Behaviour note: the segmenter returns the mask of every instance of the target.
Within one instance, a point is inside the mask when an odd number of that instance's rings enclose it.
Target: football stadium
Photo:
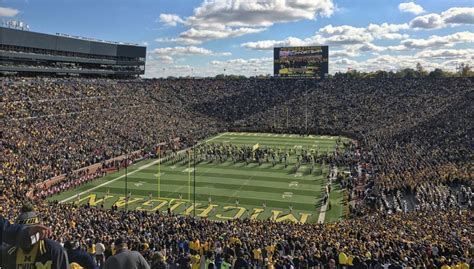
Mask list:
[[[50,200],[109,207],[115,204],[117,207],[155,212],[161,210],[166,213],[169,207],[171,212],[196,216],[195,209],[199,211],[198,216],[213,219],[234,219],[238,218],[263,219],[273,218],[277,222],[288,220],[300,223],[313,222],[335,221],[343,217],[344,195],[336,183],[337,171],[341,171],[345,167],[331,167],[316,156],[326,156],[343,152],[343,139],[330,136],[305,136],[265,133],[223,133],[205,140],[202,145],[173,154],[166,154],[159,149],[156,160],[138,162],[119,173],[113,173],[103,178],[51,197]],[[325,210],[316,212],[323,199],[328,199],[334,207],[327,216]],[[334,189],[331,196],[324,198],[326,186]],[[333,183],[328,185],[326,178],[331,175]],[[239,157],[246,149],[248,157]]]
[[[474,8],[471,3],[440,1],[435,5],[428,1],[378,4],[365,0],[356,3],[333,0],[295,1],[180,0],[158,4],[145,1],[120,1],[113,5],[99,0],[92,9],[83,2],[54,2],[54,12],[45,4],[34,2],[0,2],[0,77],[1,167],[0,174],[1,252],[0,269],[111,269],[232,269],[340,269],[417,268],[468,269],[474,267],[474,99],[473,42]],[[361,7],[369,16],[360,17]],[[21,20],[31,20],[32,28]]]

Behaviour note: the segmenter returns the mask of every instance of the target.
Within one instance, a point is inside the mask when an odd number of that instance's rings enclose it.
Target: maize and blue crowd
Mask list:
[[[473,268],[473,196],[473,117],[474,105],[473,80],[468,78],[418,79],[333,79],[322,82],[268,79],[197,79],[129,80],[40,78],[2,79],[2,106],[1,176],[4,183],[2,213],[5,218],[25,226],[12,231],[9,227],[2,234],[2,268],[279,268]],[[78,175],[74,170],[134,151],[153,152],[159,142],[170,144],[179,136],[178,149],[186,148],[201,139],[226,131],[252,131],[309,134],[344,135],[356,141],[354,150],[357,154],[342,155],[329,161],[345,165],[356,163],[363,167],[363,173],[353,172],[340,183],[348,190],[351,203],[350,218],[335,223],[317,224],[277,223],[272,221],[234,220],[220,222],[160,212],[126,211],[48,202],[35,195],[29,198],[25,195],[38,184],[63,173],[72,182]],[[36,233],[42,225],[49,226],[51,231]],[[26,243],[25,234],[33,235],[33,244]]]

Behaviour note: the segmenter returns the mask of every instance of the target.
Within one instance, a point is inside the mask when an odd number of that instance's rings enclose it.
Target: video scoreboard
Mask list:
[[[305,46],[303,47],[278,47],[274,48],[274,77],[281,77],[306,78],[321,79],[327,77],[329,68],[328,67],[328,46]]]

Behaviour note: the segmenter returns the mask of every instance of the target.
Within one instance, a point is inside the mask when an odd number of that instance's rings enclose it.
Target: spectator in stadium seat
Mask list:
[[[76,266],[81,266],[77,268],[90,269],[98,269],[98,268],[94,260],[90,254],[85,251],[80,249],[78,243],[75,243],[70,241],[66,241],[64,244],[64,248],[66,249],[70,265],[71,265],[71,269],[75,269],[74,268],[73,264],[76,264]]]
[[[155,252],[152,257],[151,268],[152,269],[166,269],[168,265],[167,264],[164,259],[163,255],[159,252]]]
[[[32,240],[31,236],[35,236],[33,241],[45,239],[52,232],[48,227],[41,225],[33,225],[27,226],[20,224],[12,224],[0,214],[0,223],[1,239],[1,243],[6,243],[6,244],[19,246],[24,248],[28,248],[31,244]]]
[[[365,260],[365,250],[387,267],[406,256],[419,267],[440,268],[442,255],[452,260],[454,256],[472,257],[472,241],[471,230],[472,216],[472,146],[473,79],[457,79],[437,80],[415,79],[391,79],[329,80],[318,84],[276,80],[204,80],[116,81],[77,79],[33,79],[2,88],[5,93],[2,100],[5,110],[5,134],[0,146],[1,172],[8,183],[8,219],[15,219],[17,202],[23,200],[26,192],[34,188],[34,183],[65,173],[68,179],[52,188],[36,190],[40,199],[87,182],[87,176],[73,171],[92,163],[155,145],[157,141],[167,141],[172,137],[181,137],[183,142],[178,148],[186,148],[187,143],[231,128],[235,131],[268,131],[276,116],[279,123],[286,106],[290,110],[291,122],[281,132],[301,132],[305,119],[305,99],[309,104],[309,124],[312,132],[326,134],[349,134],[357,143],[358,158],[351,149],[337,156],[323,154],[320,161],[345,166],[361,164],[364,176],[345,179],[351,197],[355,197],[352,212],[354,218],[327,225],[296,225],[266,221],[257,223],[235,220],[221,224],[198,219],[133,212],[114,211],[43,202],[40,209],[48,225],[54,225],[52,238],[58,241],[71,238],[84,240],[98,238],[104,241],[110,257],[113,240],[122,231],[129,231],[134,243],[129,249],[138,250],[138,242],[151,242],[174,250],[167,256],[173,265],[180,258],[175,246],[179,240],[191,238],[214,243],[221,240],[226,249],[225,253],[238,253],[242,247],[247,252],[259,247],[266,253],[265,247],[286,240],[299,245],[305,260],[312,266],[328,264],[331,258],[338,260],[339,245],[345,245],[347,256]],[[416,212],[405,213],[403,202],[406,193],[414,198]],[[226,246],[230,233],[243,244]],[[282,264],[279,257],[270,257],[269,262]],[[188,256],[183,256],[182,266],[189,266]],[[164,230],[156,226],[157,221],[166,224]],[[460,210],[458,200],[468,205]],[[74,217],[74,226],[66,222]],[[188,252],[184,241],[180,248]],[[224,235],[222,239],[217,239],[215,234]]]
[[[150,269],[149,265],[142,255],[136,251],[132,251],[128,249],[127,243],[124,238],[120,237],[115,240],[114,244],[115,248],[115,254],[107,259],[104,266],[105,269]]]
[[[7,246],[2,244],[2,269],[33,268],[69,269],[68,257],[66,251],[55,241],[48,239],[40,239],[39,241],[26,247],[20,247],[13,245]],[[28,225],[39,225],[39,218],[31,204],[24,204],[22,208],[21,213],[17,219],[17,224]]]
[[[234,264],[234,268],[237,269],[249,269],[250,267],[248,260],[248,256],[242,251],[237,253],[237,258]]]
[[[178,265],[179,269],[188,269],[190,268],[190,264],[191,260],[190,255],[182,253],[181,252],[176,262]]]
[[[105,251],[106,249],[104,244],[99,240],[98,240],[95,245],[95,252],[94,257],[96,262],[99,267],[99,268],[103,268],[103,267],[105,260]]]
[[[335,269],[336,267],[336,263],[334,259],[330,259],[327,265],[326,267],[325,265],[325,269]]]

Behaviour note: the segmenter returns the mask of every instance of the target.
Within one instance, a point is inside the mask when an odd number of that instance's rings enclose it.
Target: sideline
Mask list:
[[[325,219],[326,212],[328,204],[330,201],[330,196],[328,193],[328,197],[327,201],[321,208],[317,223],[324,223]],[[336,166],[335,168],[333,168],[331,172],[331,176],[329,182],[329,183],[331,186],[334,179],[335,181],[337,174],[338,170]]]
[[[91,188],[80,193],[71,196],[60,201],[60,203],[64,203],[90,192],[94,190],[102,187],[121,179],[125,177],[125,174],[103,183],[97,186]],[[138,168],[137,169],[132,171],[127,174],[128,176],[140,171],[153,165],[156,164],[164,158],[162,158],[154,161],[145,165],[143,165]],[[207,140],[205,140],[206,143],[213,140],[221,137],[222,136],[227,134],[227,132],[225,132],[218,135]],[[178,154],[180,154],[191,148],[187,148],[178,152]],[[196,145],[198,145],[202,144],[202,142],[201,142]]]

